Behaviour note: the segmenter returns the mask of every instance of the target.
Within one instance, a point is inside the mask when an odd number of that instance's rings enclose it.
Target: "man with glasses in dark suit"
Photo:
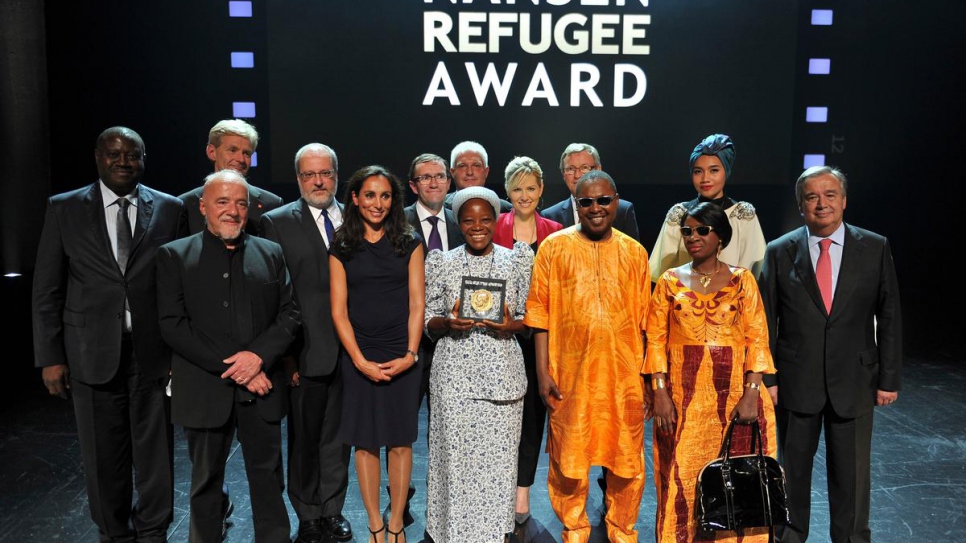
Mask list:
[[[567,227],[579,223],[578,210],[574,199],[577,183],[583,175],[592,170],[601,170],[600,156],[596,148],[591,145],[583,143],[572,143],[566,147],[560,158],[560,169],[563,179],[569,190],[570,196],[541,212],[542,216],[560,223]],[[633,204],[626,200],[621,199],[614,220],[613,227],[640,242],[639,230]]]
[[[289,369],[291,391],[288,430],[288,495],[299,520],[297,543],[320,543],[329,539],[346,542],[352,538],[351,525],[342,513],[347,490],[350,447],[341,441],[339,434],[342,406],[342,383],[338,360],[339,342],[332,324],[329,285],[328,251],[335,232],[342,225],[342,207],[336,199],[338,184],[338,158],[332,147],[319,143],[308,143],[295,154],[295,173],[301,198],[263,215],[260,230],[263,237],[279,243],[282,247],[302,316],[302,325],[284,361]]]

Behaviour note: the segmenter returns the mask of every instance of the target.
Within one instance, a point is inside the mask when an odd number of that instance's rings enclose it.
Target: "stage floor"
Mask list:
[[[966,425],[961,417],[966,408],[966,370],[961,359],[930,360],[909,357],[905,365],[903,390],[896,405],[876,410],[872,465],[872,538],[879,543],[959,540],[966,532]],[[97,533],[89,514],[71,404],[45,395],[38,375],[35,382],[7,383],[16,389],[17,402],[4,402],[0,423],[0,542],[97,542]],[[236,441],[232,448],[226,477],[236,507],[226,541],[236,543],[253,541],[251,512],[241,452]],[[546,485],[546,454],[541,460],[531,498],[532,516],[523,541],[544,543],[559,542],[561,526],[548,504]],[[183,432],[175,428],[175,515],[169,533],[171,542],[187,542],[188,522],[189,465]],[[426,463],[426,406],[420,412],[421,438],[415,445],[413,480],[417,491],[411,507],[417,522],[406,531],[410,542],[424,541]],[[811,531],[813,541],[827,541],[828,524],[824,448],[820,448],[815,460]],[[652,476],[649,423],[646,442],[648,482],[637,525],[641,542],[654,541],[655,496]],[[366,517],[350,465],[350,485],[344,513],[352,524],[356,542],[367,542]],[[594,527],[591,543],[606,542],[606,534],[601,524],[601,490],[592,482],[588,502],[589,516]],[[293,537],[297,529],[297,520],[289,505]],[[590,478],[595,479],[599,469],[594,468]]]

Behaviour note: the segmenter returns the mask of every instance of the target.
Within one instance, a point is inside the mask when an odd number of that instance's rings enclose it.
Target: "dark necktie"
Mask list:
[[[331,220],[328,215],[327,210],[323,209],[321,213],[321,216],[323,220],[328,244],[331,246],[334,236],[334,226]]]
[[[439,216],[431,216],[426,219],[430,221],[431,227],[428,242],[428,247],[429,251],[436,249],[442,250],[442,244],[438,226]]]
[[[131,223],[128,214],[128,208],[131,202],[126,198],[120,198],[117,200],[118,208],[116,222],[117,254],[117,261],[122,274],[125,273],[129,258],[132,244],[132,234]]]
[[[820,241],[820,253],[816,265],[816,276],[819,288],[822,295],[823,301],[828,313],[830,314],[832,305],[832,274],[829,250],[832,240],[827,238]]]

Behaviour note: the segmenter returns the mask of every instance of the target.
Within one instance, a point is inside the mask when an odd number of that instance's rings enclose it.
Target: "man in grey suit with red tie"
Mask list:
[[[188,234],[185,207],[179,199],[141,185],[145,163],[145,146],[139,134],[120,125],[103,131],[96,141],[95,158],[100,179],[90,186],[50,197],[39,245],[33,281],[33,334],[35,362],[51,395],[72,397],[91,513],[102,542],[164,542],[173,512],[172,434],[166,388],[171,362],[171,352],[162,339],[158,321],[155,256],[160,245]],[[131,506],[135,489],[138,503]]]
[[[805,225],[768,244],[759,284],[768,319],[771,348],[778,373],[764,381],[777,405],[779,448],[786,475],[790,524],[779,530],[781,542],[803,542],[808,537],[813,459],[823,430],[825,439],[831,542],[870,542],[870,459],[874,408],[891,405],[898,397],[902,356],[902,334],[899,290],[889,242],[885,237],[843,222],[847,199],[847,179],[841,171],[823,165],[805,170],[796,182],[796,197]]]
[[[309,143],[295,154],[295,172],[301,198],[262,216],[260,230],[265,238],[279,243],[282,247],[302,316],[302,324],[285,360],[289,366],[291,391],[288,430],[288,495],[299,520],[297,543],[319,543],[330,540],[347,541],[352,538],[351,526],[342,514],[348,482],[349,447],[338,437],[342,407],[342,385],[338,362],[339,342],[332,324],[329,285],[328,247],[332,243],[335,230],[342,224],[342,208],[335,198],[338,185],[338,160],[334,149],[319,143]]]

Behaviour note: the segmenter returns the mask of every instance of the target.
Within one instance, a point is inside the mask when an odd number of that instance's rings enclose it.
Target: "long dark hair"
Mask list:
[[[357,170],[351,177],[345,190],[343,216],[343,225],[335,232],[333,250],[343,259],[348,260],[362,247],[365,231],[365,226],[359,209],[352,199],[354,193],[358,195],[365,181],[371,177],[382,176],[389,180],[392,200],[389,212],[384,221],[385,234],[392,245],[396,254],[402,256],[408,253],[414,239],[413,229],[406,220],[403,208],[403,196],[402,187],[397,177],[386,168],[378,165],[370,165]]]

